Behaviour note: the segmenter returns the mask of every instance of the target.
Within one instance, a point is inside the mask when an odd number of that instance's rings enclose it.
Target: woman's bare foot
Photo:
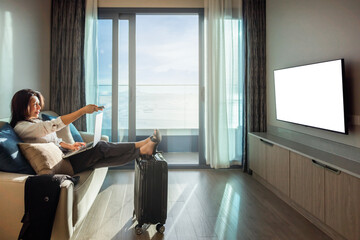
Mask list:
[[[150,140],[151,142],[150,137],[149,137],[144,140],[137,142],[135,142],[135,146],[136,148],[140,148],[147,144]]]
[[[140,148],[140,154],[143,155],[150,155],[154,154],[155,150],[155,149],[160,142],[161,140],[161,135],[158,129],[155,129],[153,135],[142,141],[138,142],[135,143],[135,147],[138,148]]]
[[[140,154],[143,155],[152,155],[154,151],[154,149],[156,145],[157,144],[151,141],[148,141],[146,144],[141,147],[140,148]]]

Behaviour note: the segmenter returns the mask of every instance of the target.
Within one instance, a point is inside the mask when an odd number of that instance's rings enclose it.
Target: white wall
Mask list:
[[[25,88],[31,88],[41,91],[47,101],[49,99],[50,55],[50,38],[51,16],[51,0],[1,0],[0,3],[0,101],[2,105],[0,109],[0,118],[10,117],[10,102],[13,95],[16,91]]]
[[[304,0],[300,1],[296,0],[267,0],[266,19],[267,25],[267,101],[268,125],[284,128],[354,146],[360,147],[360,39],[360,0]],[[277,121],[275,115],[274,85],[273,74],[274,69],[278,69],[286,67],[335,59],[344,57],[345,63],[345,75],[348,94],[349,120],[350,124],[349,135],[343,135],[281,122]]]

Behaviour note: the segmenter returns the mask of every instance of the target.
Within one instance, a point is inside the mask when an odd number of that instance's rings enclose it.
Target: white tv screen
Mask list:
[[[343,90],[343,59],[330,61],[277,70],[274,71],[276,114],[277,120],[289,122],[308,126],[338,132],[343,133],[347,133],[345,121],[344,101]]]

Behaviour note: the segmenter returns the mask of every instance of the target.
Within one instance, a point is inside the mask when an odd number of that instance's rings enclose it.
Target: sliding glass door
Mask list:
[[[204,164],[203,119],[204,109],[203,105],[202,52],[202,28],[203,16],[201,11],[189,9],[183,10],[166,9],[158,10],[138,10],[134,11],[121,9],[118,13],[114,10],[105,9],[99,11],[99,94],[99,104],[106,105],[104,133],[111,136],[112,141],[137,141],[148,137],[156,127],[162,131],[163,139],[159,147],[164,154],[170,165],[195,166]]]

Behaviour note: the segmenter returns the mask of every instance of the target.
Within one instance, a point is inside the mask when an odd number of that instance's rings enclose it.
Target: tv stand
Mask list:
[[[253,171],[253,177],[272,191],[310,221],[331,237],[335,239],[360,239],[360,230],[359,226],[360,220],[360,162],[354,161],[343,156],[338,156],[334,154],[324,151],[275,135],[267,133],[248,133],[249,152],[248,157],[250,169]]]

